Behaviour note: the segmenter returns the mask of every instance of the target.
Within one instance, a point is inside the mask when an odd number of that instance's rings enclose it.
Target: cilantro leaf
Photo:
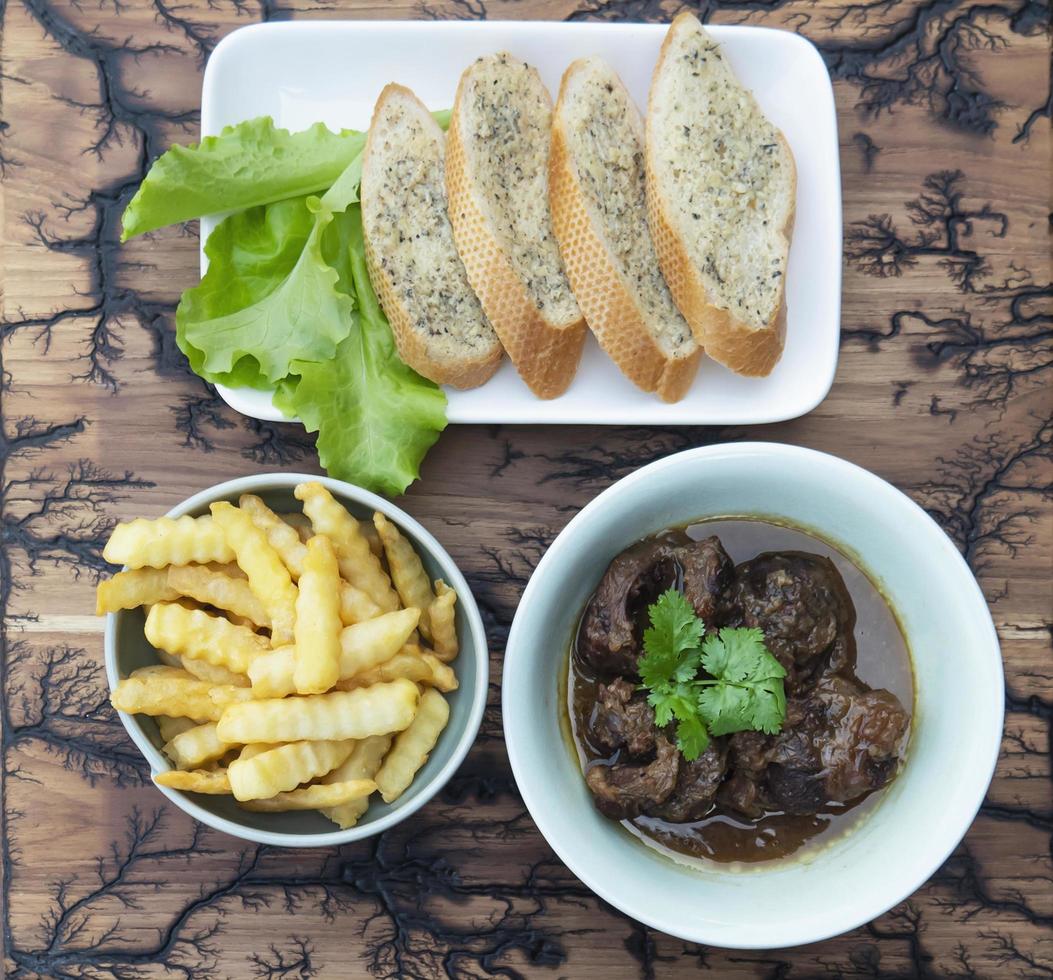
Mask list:
[[[644,631],[643,640],[645,655],[640,658],[638,666],[644,685],[653,691],[675,680],[682,681],[691,679],[697,670],[698,646],[704,627],[688,600],[678,591],[669,588],[649,609],[651,626]]]
[[[712,735],[721,735],[746,730],[756,730],[774,734],[779,731],[785,714],[784,669],[764,645],[763,633],[759,629],[738,628],[721,630],[718,635],[711,635],[703,641],[701,661],[704,668],[714,679],[699,697],[699,709]]]
[[[777,735],[785,716],[784,669],[765,646],[763,632],[754,628],[727,628],[703,639],[704,626],[687,598],[671,588],[649,607],[650,627],[643,633],[644,654],[637,663],[659,729],[675,721],[677,745],[687,762],[694,761],[707,749],[711,738],[749,729]]]
[[[677,726],[677,743],[686,761],[695,761],[708,747],[710,739],[710,734],[705,724],[696,711],[688,717],[679,720]]]

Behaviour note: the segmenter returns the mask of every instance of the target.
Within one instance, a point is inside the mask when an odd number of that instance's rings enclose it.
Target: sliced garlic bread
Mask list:
[[[767,120],[750,92],[735,77],[720,48],[691,13],[683,12],[673,20],[661,49],[651,84],[646,128],[648,213],[661,267],[676,302],[707,354],[739,374],[768,375],[781,355],[785,334],[784,286],[795,205],[796,173],[792,154],[782,133]]]
[[[552,228],[547,195],[552,101],[536,70],[504,51],[478,59],[461,75],[447,136],[446,179],[450,221],[468,279],[519,374],[537,396],[551,399],[567,389],[576,372],[585,335],[584,322],[570,288]]]
[[[419,373],[436,382],[466,389],[484,383],[496,370],[503,354],[500,342],[469,283],[456,247],[447,213],[444,171],[444,133],[412,91],[393,83],[383,89],[375,108],[364,153],[361,183],[362,216],[367,260],[371,281],[392,328],[401,358]]]
[[[574,293],[598,342],[627,377],[643,390],[656,392],[665,402],[682,399],[696,374],[701,353],[687,323],[675,305],[658,266],[655,247],[648,232],[645,196],[643,122],[624,85],[610,66],[597,56],[575,61],[564,74],[554,114],[550,190],[553,223]]]

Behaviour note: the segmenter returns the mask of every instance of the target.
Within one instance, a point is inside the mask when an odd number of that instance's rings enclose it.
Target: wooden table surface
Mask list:
[[[697,10],[710,22],[760,24],[802,32],[819,46],[835,81],[841,138],[845,233],[843,336],[837,381],[827,400],[803,420],[753,428],[452,427],[442,437],[403,504],[444,542],[468,576],[484,611],[493,651],[490,706],[476,748],[444,793],[406,826],[340,851],[283,851],[248,846],[195,825],[156,791],[109,705],[102,667],[102,623],[91,615],[102,540],[115,519],[158,514],[196,490],[237,475],[279,469],[318,470],[312,442],[296,429],[235,415],[190,372],[173,342],[172,315],[180,290],[197,281],[197,231],[168,230],[120,248],[119,215],[152,159],[170,143],[196,137],[202,63],[225,32],[259,19],[360,17],[521,18],[666,21],[683,4],[658,0],[412,0],[284,5],[280,1],[2,0],[0,163],[3,175],[2,466],[3,932],[6,971],[16,977],[412,976],[711,977],[1053,977],[1053,803],[1051,799],[1053,498],[1051,384],[1049,5],[1029,0],[857,0],[702,0]],[[547,544],[579,507],[636,467],[686,447],[737,439],[766,439],[815,447],[861,463],[905,490],[937,519],[966,555],[989,600],[1006,657],[1007,713],[1003,750],[989,795],[964,843],[922,889],[876,921],[834,940],[795,950],[737,953],[687,944],[637,924],[598,900],[555,859],[525,811],[506,762],[498,709],[502,648],[522,587]]]

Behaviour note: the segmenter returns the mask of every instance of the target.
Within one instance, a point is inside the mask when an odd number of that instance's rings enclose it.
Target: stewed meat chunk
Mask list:
[[[577,654],[601,675],[619,674],[636,678],[647,608],[666,589],[679,586],[709,628],[727,624],[732,599],[731,592],[735,574],[734,565],[716,537],[696,542],[682,532],[673,532],[631,547],[612,561],[585,612],[578,637]]]
[[[586,773],[586,782],[593,795],[597,808],[608,817],[618,820],[636,818],[649,807],[664,802],[672,793],[676,784],[681,754],[662,734],[656,738],[655,760],[645,764],[594,764]]]
[[[823,654],[829,654],[832,668],[851,667],[854,656],[852,637],[855,615],[851,599],[835,566],[828,558],[793,552],[763,554],[739,566],[735,598],[741,625],[762,629],[768,647],[787,671],[787,687],[791,690],[807,685],[824,665]]]
[[[680,823],[700,820],[712,810],[716,799],[717,790],[726,771],[727,755],[723,740],[713,740],[704,752],[696,759],[690,762],[681,759],[675,788],[667,800],[646,810],[646,814],[675,823]]]
[[[618,674],[635,678],[637,674],[637,661],[641,651],[641,631],[637,622],[640,612],[664,590],[676,582],[676,567],[672,560],[672,546],[665,539],[653,539],[629,548],[611,562],[585,612],[579,632],[577,650],[580,657],[601,675]]]
[[[813,814],[828,803],[847,803],[886,784],[895,773],[909,718],[897,699],[886,690],[865,690],[857,682],[828,673],[807,698],[789,700],[782,734],[767,737],[755,732],[738,733],[730,738],[731,762],[740,778],[729,782],[721,796],[728,805],[751,818],[768,809],[794,814]]]
[[[735,566],[716,536],[712,536],[697,542],[692,541],[678,549],[677,557],[682,569],[683,591],[708,630],[727,624],[731,598],[730,594],[735,575]]]
[[[590,742],[597,750],[610,754],[623,749],[632,758],[641,758],[649,755],[654,751],[656,734],[654,712],[647,702],[645,693],[636,690],[636,686],[623,678],[619,677],[607,684],[601,683],[597,690],[597,697],[590,720],[587,734]]]

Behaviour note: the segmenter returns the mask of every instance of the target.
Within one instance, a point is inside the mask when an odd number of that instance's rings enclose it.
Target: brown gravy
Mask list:
[[[715,519],[689,525],[684,530],[696,541],[716,534],[736,565],[763,552],[788,551],[806,552],[829,558],[839,570],[855,607],[856,677],[870,688],[885,688],[896,696],[909,716],[913,711],[914,685],[909,650],[893,611],[877,587],[861,569],[828,542],[796,528],[759,519]],[[641,816],[621,823],[644,842],[691,857],[721,862],[757,863],[785,857],[808,845],[815,846],[845,832],[877,804],[883,794],[880,789],[848,804],[828,804],[817,814],[797,815],[769,811],[755,821],[717,805],[703,820],[687,823],[670,823],[654,817]],[[598,678],[570,651],[565,705],[575,751],[582,769],[603,758],[582,736],[595,699]]]

